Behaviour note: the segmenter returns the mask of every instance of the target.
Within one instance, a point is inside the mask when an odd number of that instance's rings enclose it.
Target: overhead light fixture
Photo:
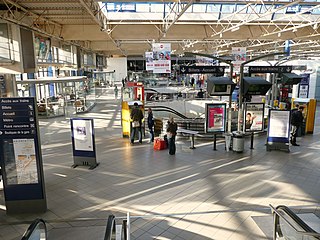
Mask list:
[[[220,38],[222,38],[222,33],[220,33]]]
[[[239,30],[240,28],[241,27],[237,27],[232,29],[231,28],[231,32],[234,32]]]
[[[279,32],[278,35],[278,37],[281,37],[281,32]]]

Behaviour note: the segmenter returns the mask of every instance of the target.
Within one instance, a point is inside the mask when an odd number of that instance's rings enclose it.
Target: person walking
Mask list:
[[[303,106],[299,106],[298,110],[292,111],[291,114],[291,136],[290,143],[294,146],[298,146],[300,145],[296,143],[296,139],[299,130],[302,125],[304,117],[303,118],[303,113],[302,113],[304,108]]]
[[[139,107],[138,103],[136,101],[134,104],[134,107],[131,112],[130,117],[132,121],[132,126],[131,139],[131,144],[134,144],[134,139],[137,131],[138,131],[139,139],[139,143],[142,144],[142,121],[144,117],[142,111]]]
[[[155,142],[154,141],[154,120],[153,113],[151,108],[148,108],[148,119],[147,117],[149,131],[150,135],[150,139],[149,143]]]
[[[170,117],[168,122],[167,131],[168,144],[169,152],[170,155],[174,155],[176,151],[175,138],[176,138],[177,128],[177,123],[175,122],[173,117]]]

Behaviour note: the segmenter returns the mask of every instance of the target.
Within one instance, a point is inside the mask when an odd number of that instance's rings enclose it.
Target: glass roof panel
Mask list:
[[[202,13],[206,12],[206,4],[193,4],[193,12],[198,12]]]
[[[221,4],[207,4],[207,12],[216,12],[214,13],[220,12]]]
[[[148,3],[139,3],[141,4],[136,4],[136,12],[150,12],[150,4]]]
[[[186,13],[217,13],[221,11],[223,13],[232,13],[236,12],[245,13],[264,13],[273,9],[283,7],[283,4],[274,5],[274,0],[265,0],[264,5],[260,4],[248,6],[249,5],[245,4],[247,0],[240,0],[241,4],[220,3],[222,4],[208,3],[197,3],[193,4],[187,9]],[[106,10],[110,12],[131,12],[144,13],[148,12],[157,13],[169,12],[171,11],[170,7],[175,3],[156,3],[152,2],[148,3],[126,2],[119,2],[115,3],[105,3]],[[304,11],[307,14],[319,14],[320,9],[315,9],[310,11],[306,11],[309,8],[314,7],[311,2],[320,2],[320,0],[306,0],[303,2],[310,2],[310,5],[300,5],[298,4],[287,7],[277,11],[276,14],[282,13],[293,14]],[[284,2],[292,2],[292,0],[281,0]],[[270,2],[270,4],[267,3]]]
[[[222,4],[221,11],[221,12],[226,13],[233,13],[235,10],[235,5],[233,4]]]

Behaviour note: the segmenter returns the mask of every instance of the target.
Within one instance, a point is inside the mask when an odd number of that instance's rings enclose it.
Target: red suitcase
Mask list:
[[[167,145],[165,140],[160,138],[156,138],[154,141],[154,150],[162,150],[167,148]]]

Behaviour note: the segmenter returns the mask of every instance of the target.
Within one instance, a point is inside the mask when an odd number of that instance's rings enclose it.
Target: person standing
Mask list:
[[[168,144],[169,152],[170,155],[174,155],[176,151],[175,138],[176,138],[177,128],[177,123],[175,122],[173,117],[170,117],[168,122],[167,131]]]
[[[116,85],[115,85],[114,89],[115,99],[119,98],[118,97],[118,89]]]
[[[290,143],[294,146],[298,146],[300,145],[296,143],[296,136],[297,138],[299,128],[302,126],[303,121],[304,117],[303,118],[303,113],[302,113],[304,108],[305,107],[301,106],[296,110],[291,112],[291,136]]]
[[[148,126],[150,134],[150,139],[149,143],[155,142],[154,141],[154,120],[153,113],[151,108],[148,108]]]
[[[138,131],[139,139],[139,143],[142,144],[142,121],[144,117],[142,111],[139,107],[138,103],[136,101],[134,104],[134,107],[131,112],[130,117],[132,121],[132,126],[131,139],[131,144],[134,144],[134,139],[137,131]]]

